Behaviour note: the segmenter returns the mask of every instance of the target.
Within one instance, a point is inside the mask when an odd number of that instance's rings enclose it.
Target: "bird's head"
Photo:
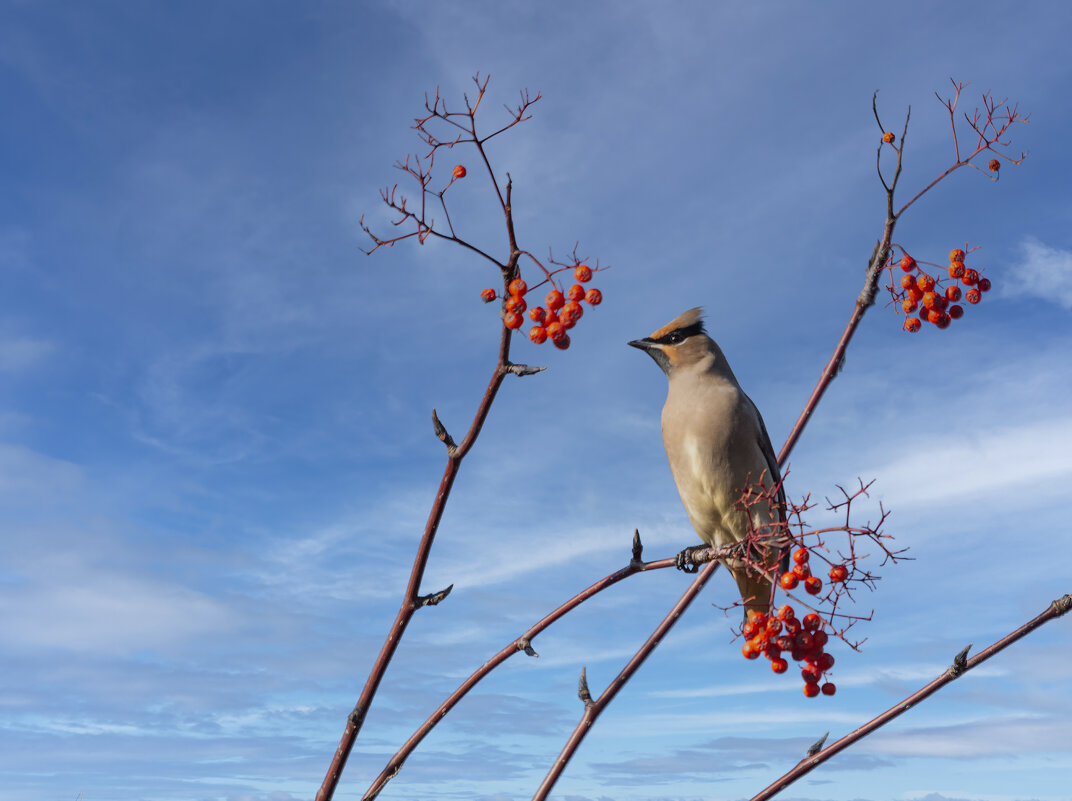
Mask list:
[[[648,353],[668,377],[675,370],[696,364],[712,353],[713,342],[706,334],[703,324],[701,308],[697,307],[685,312],[647,337],[627,343]]]

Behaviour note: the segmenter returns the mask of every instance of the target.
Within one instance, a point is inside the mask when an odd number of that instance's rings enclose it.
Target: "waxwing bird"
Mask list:
[[[627,343],[648,353],[668,377],[668,393],[661,417],[662,437],[672,474],[687,514],[701,541],[719,548],[746,538],[751,514],[753,530],[762,531],[785,519],[785,496],[777,460],[759,410],[739,385],[721,349],[704,331],[701,308],[693,308],[645,338]],[[768,611],[774,593],[770,579],[748,568],[741,559],[723,561],[735,579],[746,610]],[[736,506],[744,490],[762,480],[767,488],[778,485],[775,505],[761,500],[747,512]],[[780,554],[767,552],[759,561],[770,572],[776,571]],[[688,549],[679,555],[679,567],[687,556]]]

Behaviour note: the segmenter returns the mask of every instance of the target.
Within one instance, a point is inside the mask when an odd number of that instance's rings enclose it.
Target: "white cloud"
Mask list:
[[[1072,310],[1072,250],[1063,250],[1049,246],[1030,236],[1021,243],[1022,260],[1012,267],[1011,274],[1013,279],[1005,283],[1004,295],[1026,295],[1057,303],[1066,309]]]
[[[24,337],[15,337],[13,338],[0,338],[0,371],[18,371],[31,366],[40,361],[51,353],[54,346],[48,341]]]

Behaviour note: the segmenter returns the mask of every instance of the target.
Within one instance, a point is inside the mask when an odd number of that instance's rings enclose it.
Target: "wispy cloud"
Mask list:
[[[1021,259],[1011,266],[1011,280],[1003,282],[1003,294],[1011,296],[1028,296],[1038,298],[1072,310],[1072,250],[1052,247],[1033,237],[1027,237],[1020,245]]]

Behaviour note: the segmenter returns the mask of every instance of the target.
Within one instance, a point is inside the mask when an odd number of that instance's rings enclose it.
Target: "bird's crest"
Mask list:
[[[695,307],[683,313],[672,321],[650,335],[650,339],[654,340],[658,340],[676,330],[691,328],[700,332],[704,332],[703,323],[703,309],[700,307]]]

